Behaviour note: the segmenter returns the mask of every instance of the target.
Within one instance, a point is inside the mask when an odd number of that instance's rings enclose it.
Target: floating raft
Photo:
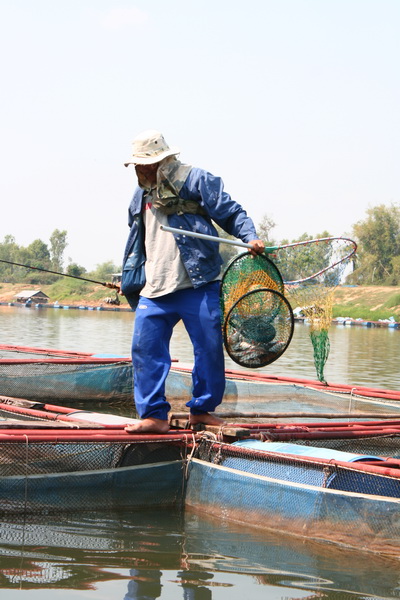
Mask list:
[[[98,413],[2,396],[0,401],[0,512],[3,520],[19,514],[28,522],[30,515],[99,510],[135,510],[164,507],[195,511],[261,529],[287,532],[310,540],[327,541],[340,545],[400,558],[400,418],[348,421],[327,421],[278,423],[273,419],[267,422],[247,420],[245,414],[219,427],[204,426],[193,429],[179,425],[179,415],[172,415],[168,434],[131,434],[125,431],[126,425],[137,420],[121,416]]]

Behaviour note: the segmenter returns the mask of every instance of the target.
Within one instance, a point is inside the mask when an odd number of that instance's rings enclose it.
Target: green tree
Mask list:
[[[387,205],[381,204],[367,210],[367,218],[353,225],[353,234],[358,244],[358,256],[355,270],[349,279],[354,283],[367,284],[397,285],[400,283],[399,270],[400,242],[400,205],[396,204]]]
[[[50,253],[47,245],[41,239],[36,239],[26,248],[21,248],[20,250],[21,264],[25,264],[34,267],[33,269],[27,269],[23,280],[36,285],[39,284],[50,283],[54,281],[54,276],[38,270],[34,268],[51,270],[51,266]]]
[[[18,247],[15,240],[14,236],[10,235],[6,235],[3,241],[0,245],[0,255],[2,259],[9,260],[13,260],[13,256],[15,253]]]
[[[391,262],[393,270],[392,271],[392,278],[391,285],[399,285],[400,281],[400,254],[397,256],[393,257]]]
[[[97,280],[101,282],[111,281],[112,274],[115,273],[120,272],[121,269],[115,265],[112,261],[109,261],[96,265],[96,269],[90,273],[90,276]]]
[[[262,218],[262,219],[257,228],[257,233],[261,240],[263,240],[266,245],[272,245],[270,246],[276,245],[271,235],[271,231],[275,228],[276,224],[266,213]]]
[[[67,231],[64,230],[62,231],[55,229],[50,237],[50,250],[51,262],[53,270],[61,272],[63,267],[63,257],[65,249],[68,244],[66,240],[67,236]]]
[[[67,268],[66,271],[67,274],[72,276],[79,277],[85,274],[86,273],[86,269],[82,266],[81,266],[76,263],[70,263]]]
[[[15,238],[11,235],[6,235],[2,243],[0,243],[0,259],[10,262],[18,262],[17,258],[18,256],[18,246],[15,241]],[[19,269],[13,265],[6,263],[0,263],[0,277],[1,281],[6,282],[14,282],[15,271]]]
[[[36,239],[26,248],[27,252],[30,257],[29,264],[33,266],[45,268],[50,268],[51,264],[50,257],[50,253],[47,245],[40,239]]]
[[[332,263],[332,258],[329,245],[312,243],[314,244],[301,244],[288,247],[277,251],[275,256],[271,257],[280,271],[284,281],[296,281],[304,279],[324,269]],[[306,242],[315,239],[329,238],[330,234],[326,231],[314,236],[305,233],[290,242],[287,240],[282,240],[279,244],[279,246],[294,244],[298,242]]]

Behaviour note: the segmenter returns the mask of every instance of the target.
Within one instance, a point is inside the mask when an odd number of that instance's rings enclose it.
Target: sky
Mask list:
[[[0,115],[1,201],[0,242],[9,234],[23,247],[40,238],[46,244],[55,229],[68,231],[65,266],[71,261],[91,270],[108,260],[120,267],[128,232],[127,211],[136,183],[135,168],[122,166],[130,155],[132,139],[144,129],[160,129],[169,144],[181,148],[180,160],[222,177],[227,192],[244,207],[258,226],[265,214],[277,224],[272,233],[276,240],[293,240],[305,233],[315,237],[327,230],[333,236],[351,235],[353,224],[366,218],[369,207],[400,203],[400,0],[121,0],[0,0],[0,40],[1,74]]]

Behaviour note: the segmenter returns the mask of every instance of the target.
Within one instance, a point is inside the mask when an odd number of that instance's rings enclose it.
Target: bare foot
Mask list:
[[[196,425],[201,424],[218,426],[224,424],[223,420],[215,415],[208,413],[204,413],[202,414],[198,414],[196,415],[190,414],[189,421],[191,425]]]
[[[139,433],[137,434],[146,433],[167,433],[170,429],[168,421],[154,418],[146,418],[136,424],[129,425],[124,429],[129,433]]]

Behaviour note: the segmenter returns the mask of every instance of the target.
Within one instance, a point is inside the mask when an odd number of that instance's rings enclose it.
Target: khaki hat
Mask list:
[[[132,156],[128,161],[124,163],[125,167],[129,166],[130,164],[147,165],[156,163],[169,156],[175,155],[180,153],[179,149],[175,147],[169,147],[161,133],[156,130],[146,130],[134,138],[133,143],[133,149]]]

